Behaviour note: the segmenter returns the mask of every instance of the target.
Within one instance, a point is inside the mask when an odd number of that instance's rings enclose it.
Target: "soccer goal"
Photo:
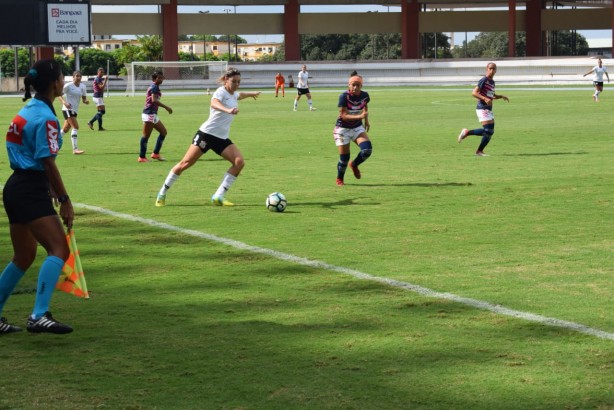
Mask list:
[[[126,65],[127,72],[127,84],[126,95],[135,96],[136,91],[144,91],[151,85],[151,75],[156,71],[160,71],[164,74],[165,78],[163,86],[165,91],[192,90],[202,90],[208,88],[215,88],[217,79],[225,73],[228,63],[225,61],[198,61],[150,62],[136,61]]]

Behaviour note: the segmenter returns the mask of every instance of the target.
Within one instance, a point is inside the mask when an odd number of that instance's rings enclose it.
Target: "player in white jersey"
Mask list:
[[[209,117],[200,127],[194,136],[191,144],[181,161],[172,168],[158,194],[155,203],[157,207],[165,206],[166,195],[168,191],[185,171],[197,162],[201,156],[211,150],[232,164],[225,174],[221,183],[211,199],[212,205],[225,206],[235,205],[223,196],[228,191],[239,175],[244,166],[244,158],[238,147],[229,139],[231,125],[235,116],[239,114],[238,101],[248,98],[257,99],[261,92],[238,92],[241,80],[241,75],[238,69],[229,66],[225,73],[217,80],[221,85],[214,93],[211,99]],[[201,175],[198,180],[202,181]]]
[[[302,70],[298,73],[298,77],[297,90],[298,94],[294,101],[294,111],[297,111],[298,106],[298,102],[303,94],[307,96],[310,111],[314,111],[317,109],[313,107],[308,81],[309,76],[306,65],[302,65]]]
[[[595,87],[595,91],[593,95],[593,99],[595,102],[599,102],[599,95],[603,90],[603,75],[605,74],[609,84],[609,76],[606,67],[602,65],[602,61],[599,57],[598,64],[585,74],[582,76],[584,77],[594,72],[593,79],[593,83]]]
[[[65,119],[62,130],[63,134],[65,134],[72,128],[71,136],[73,153],[78,155],[84,153],[84,151],[79,149],[77,143],[79,126],[77,118],[79,106],[82,100],[84,104],[88,104],[86,85],[81,82],[82,78],[82,73],[76,70],[73,74],[73,78],[72,82],[64,84],[63,95],[58,98],[62,104],[62,112]]]

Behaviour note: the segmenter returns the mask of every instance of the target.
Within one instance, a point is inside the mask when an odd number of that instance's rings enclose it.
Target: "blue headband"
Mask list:
[[[38,73],[36,69],[32,68],[33,69],[30,69],[28,73],[32,78],[36,78]]]

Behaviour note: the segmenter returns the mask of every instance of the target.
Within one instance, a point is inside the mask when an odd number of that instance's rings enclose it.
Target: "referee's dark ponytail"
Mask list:
[[[54,59],[44,59],[36,62],[28,72],[24,79],[24,86],[25,90],[23,100],[26,101],[32,97],[31,92],[32,87],[35,91],[42,94],[47,92],[51,84],[59,79],[62,74],[61,66]]]

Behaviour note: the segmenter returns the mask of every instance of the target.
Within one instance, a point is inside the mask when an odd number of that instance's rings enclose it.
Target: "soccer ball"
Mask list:
[[[278,192],[274,192],[269,195],[268,196],[265,203],[268,210],[272,212],[282,212],[286,209],[287,203],[286,197],[282,193]]]

